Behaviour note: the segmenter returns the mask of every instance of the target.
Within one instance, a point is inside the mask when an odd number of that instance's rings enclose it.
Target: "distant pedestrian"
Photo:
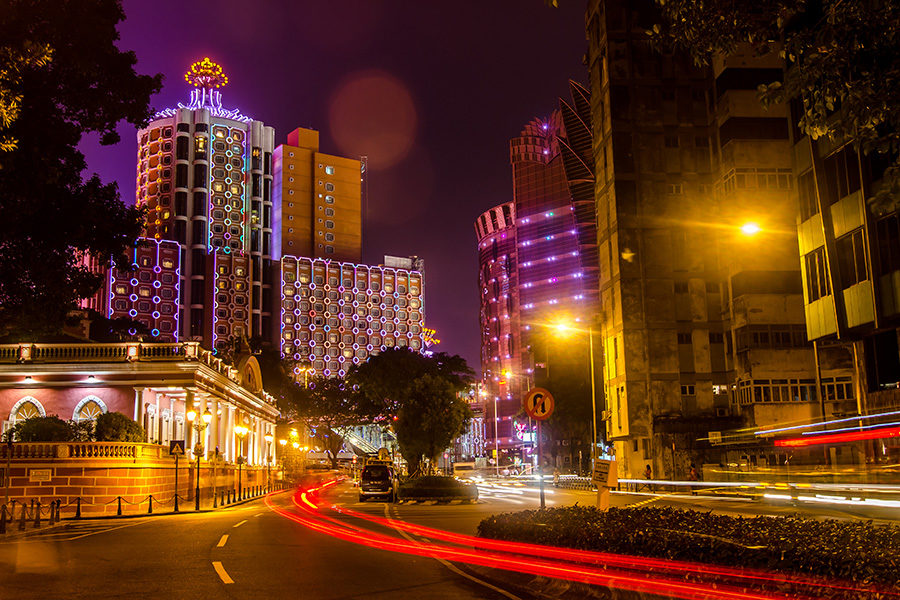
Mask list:
[[[651,465],[647,463],[644,474],[644,479],[647,480],[646,486],[652,491],[653,491],[652,485],[649,483],[652,479],[652,472]]]
[[[690,468],[688,480],[692,482],[699,481],[699,474],[697,469],[694,463],[691,463]],[[691,494],[696,496],[696,487],[691,485]]]

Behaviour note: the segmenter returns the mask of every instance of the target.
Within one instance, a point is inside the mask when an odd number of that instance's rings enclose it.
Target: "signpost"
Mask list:
[[[524,410],[529,416],[537,421],[537,437],[540,499],[540,505],[541,509],[545,508],[545,500],[543,474],[542,431],[542,421],[546,419],[553,413],[554,405],[554,400],[552,395],[547,389],[536,387],[528,391],[523,400]]]
[[[179,457],[185,455],[185,440],[172,440],[170,443],[170,454],[174,456],[175,462],[175,482],[174,505],[174,512],[179,512],[178,497],[178,461]]]
[[[617,486],[617,470],[615,460],[611,460],[597,459],[592,474],[592,483],[597,486],[598,491],[597,502],[597,507],[601,510],[606,511],[609,507],[610,490]]]

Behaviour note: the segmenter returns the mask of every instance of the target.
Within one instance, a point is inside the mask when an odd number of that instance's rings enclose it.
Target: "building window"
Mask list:
[[[98,396],[88,396],[80,401],[73,413],[73,420],[80,421],[94,420],[100,415],[108,411],[105,404]]]
[[[815,179],[811,169],[798,177],[798,192],[801,221],[805,221],[819,213],[818,206]]]
[[[333,204],[335,201],[335,200],[334,196],[328,195],[327,194],[324,198],[325,202],[329,204]]]
[[[325,211],[325,216],[329,217],[333,217],[335,213],[333,208],[326,208]]]
[[[333,175],[334,173],[334,167],[330,165],[326,165],[325,168],[325,173],[329,175]]]
[[[326,233],[324,237],[327,242],[333,242],[335,238],[334,234],[330,233]]]
[[[808,297],[810,303],[830,294],[830,287],[825,258],[824,247],[821,247],[804,256],[804,260],[806,269],[806,278]]]
[[[695,396],[695,386],[691,384],[687,385],[681,385],[681,395],[686,396]]]
[[[325,190],[331,192],[333,192],[335,189],[334,184],[333,184],[329,182],[325,184]]]
[[[679,139],[677,135],[665,135],[665,147],[670,148],[679,148]]]
[[[677,338],[678,344],[691,344],[692,342],[691,338],[691,334],[687,333],[678,333]]]
[[[328,254],[333,254],[334,252],[334,247],[330,245],[325,245],[325,253]]]
[[[863,229],[860,228],[836,240],[836,249],[842,285],[846,288],[868,279],[867,275],[864,246]]]
[[[823,204],[830,205],[835,203],[844,197],[860,189],[860,168],[856,152],[848,146],[823,161],[823,168],[827,185]]]
[[[326,220],[325,223],[325,227],[329,229],[333,229],[335,226],[334,221],[328,220]]]

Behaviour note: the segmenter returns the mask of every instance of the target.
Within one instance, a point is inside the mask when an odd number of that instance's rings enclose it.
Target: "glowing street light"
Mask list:
[[[239,452],[239,456],[237,457],[237,461],[239,469],[238,490],[238,498],[243,500],[242,489],[241,471],[244,460],[243,455],[243,441],[245,436],[249,433],[249,429],[243,425],[236,425],[234,428],[234,434],[240,439]]]
[[[741,232],[748,237],[752,237],[761,232],[761,227],[757,223],[753,222],[747,222],[740,227]]]

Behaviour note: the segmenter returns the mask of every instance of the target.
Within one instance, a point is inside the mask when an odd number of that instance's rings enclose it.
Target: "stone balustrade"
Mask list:
[[[113,459],[117,460],[147,458],[162,458],[168,455],[168,449],[156,444],[149,444],[125,442],[62,442],[44,443],[16,442],[11,445],[7,444],[0,444],[0,460],[6,460],[8,455],[12,460],[33,459],[88,459],[92,460]]]

